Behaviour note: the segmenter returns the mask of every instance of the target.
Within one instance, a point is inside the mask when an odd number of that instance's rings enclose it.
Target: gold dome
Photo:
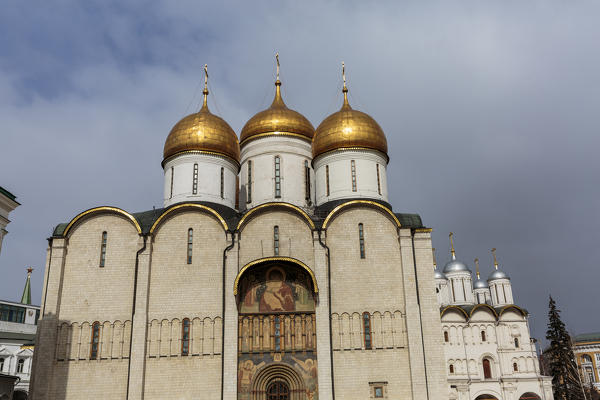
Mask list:
[[[166,140],[164,147],[164,160],[178,153],[189,151],[200,151],[219,154],[230,158],[239,164],[240,156],[240,149],[237,136],[231,127],[221,118],[211,113],[208,108],[207,103],[208,90],[205,87],[203,105],[199,112],[187,116],[182,119],[173,127]]]
[[[281,84],[278,78],[275,83],[276,87],[276,91],[274,100],[269,108],[254,115],[245,125],[242,129],[240,137],[240,144],[242,145],[254,139],[266,136],[274,136],[278,135],[287,136],[295,136],[306,140],[311,141],[314,135],[314,128],[310,122],[301,114],[288,108],[283,101],[280,88]]]
[[[350,148],[364,148],[377,150],[383,153],[387,156],[387,141],[384,132],[376,121],[367,114],[357,110],[353,110],[348,103],[347,92],[348,90],[344,83],[344,101],[341,109],[327,117],[317,128],[313,139],[312,148],[313,158],[330,151],[339,149]]]

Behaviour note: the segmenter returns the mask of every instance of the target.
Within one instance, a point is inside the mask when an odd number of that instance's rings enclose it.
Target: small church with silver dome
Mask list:
[[[436,271],[430,229],[417,214],[397,210],[389,203],[387,170],[390,154],[384,130],[370,115],[350,107],[344,69],[340,109],[323,120],[316,128],[303,115],[287,106],[282,98],[278,58],[274,98],[270,107],[251,116],[238,135],[223,118],[210,112],[206,65],[202,108],[177,122],[166,137],[161,164],[164,172],[162,208],[132,212],[106,204],[74,214],[72,220],[56,225],[49,242],[31,386],[32,399],[130,399],[313,400],[322,399],[483,400],[552,399],[548,378],[540,376],[534,343],[530,340],[526,311],[514,304],[509,277],[496,270],[487,282],[472,283],[472,271],[453,254],[443,271]]]

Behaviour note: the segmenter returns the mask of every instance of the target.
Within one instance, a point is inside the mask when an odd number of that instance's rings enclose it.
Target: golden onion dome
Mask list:
[[[341,149],[363,148],[377,150],[383,153],[387,156],[387,141],[384,132],[376,121],[366,113],[352,109],[349,104],[347,94],[348,90],[344,82],[343,95],[344,93],[344,101],[340,110],[327,117],[316,129],[312,145],[313,158],[330,151]]]
[[[281,95],[281,83],[278,78],[275,83],[276,89],[275,97],[270,107],[256,114],[246,123],[242,129],[240,137],[240,144],[243,145],[248,142],[255,139],[267,136],[292,136],[311,141],[314,135],[314,128],[310,122],[301,114],[296,111],[289,109],[285,104]]]
[[[206,85],[203,92],[204,96],[203,105],[199,112],[187,116],[182,119],[173,127],[166,140],[163,153],[164,158],[163,162],[172,156],[183,152],[192,151],[196,151],[217,154],[228,157],[232,159],[239,164],[240,158],[240,149],[237,136],[231,127],[221,118],[211,113],[208,108],[207,103],[208,91]]]

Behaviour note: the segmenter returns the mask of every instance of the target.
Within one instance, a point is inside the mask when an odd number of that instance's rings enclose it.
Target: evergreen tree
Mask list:
[[[557,309],[555,302],[550,295],[548,319],[549,317],[548,328],[546,334],[546,338],[550,343],[550,347],[546,350],[545,355],[548,359],[549,363],[549,371],[553,377],[552,381],[555,400],[584,400],[583,387],[578,372],[574,354],[572,350],[571,340],[565,326],[560,317],[560,310]]]

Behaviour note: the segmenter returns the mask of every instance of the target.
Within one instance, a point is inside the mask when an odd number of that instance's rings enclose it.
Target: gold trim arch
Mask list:
[[[470,318],[466,311],[459,307],[457,306],[451,305],[446,307],[441,311],[441,312],[440,316],[443,317],[445,313],[452,310],[456,310],[462,313],[462,314],[468,322]]]
[[[142,234],[141,228],[138,222],[133,215],[121,209],[116,207],[103,206],[90,209],[80,213],[69,222],[62,235],[66,237],[73,226],[81,219],[96,213],[115,213],[123,216],[132,222],[137,230],[138,234]]]
[[[499,313],[499,317],[503,315],[504,312],[510,309],[514,309],[520,313],[523,317],[526,317],[527,316],[527,312],[525,312],[522,308],[518,306],[513,304],[514,305],[507,305],[502,307]]]
[[[171,214],[175,212],[185,208],[201,210],[207,212],[217,218],[223,227],[224,230],[227,231],[228,227],[226,222],[217,211],[207,206],[199,204],[191,203],[183,203],[169,208],[161,214],[158,218],[153,224],[150,230],[150,233],[153,234],[162,221],[166,218]]]
[[[272,202],[268,203],[265,203],[258,206],[254,207],[247,212],[240,220],[237,226],[236,230],[240,230],[246,221],[255,213],[266,208],[275,208],[279,207],[286,208],[293,210],[300,214],[306,221],[313,231],[316,229],[314,223],[310,217],[305,211],[298,207],[292,204],[283,202]]]
[[[487,309],[491,311],[495,317],[496,321],[499,317],[499,316],[495,309],[491,306],[487,304],[476,304],[471,310],[469,314],[469,319],[470,319],[475,311],[481,308]]]
[[[353,200],[341,204],[336,207],[329,213],[324,221],[322,228],[326,229],[331,219],[343,209],[349,207],[360,205],[364,205],[369,206],[380,209],[386,212],[393,220],[396,224],[399,229],[401,226],[400,222],[393,212],[388,208],[381,204],[374,201],[366,200]]]
[[[267,257],[259,259],[250,262],[240,269],[235,279],[234,283],[233,292],[234,296],[238,296],[239,283],[241,278],[245,272],[254,266],[270,262],[286,262],[294,264],[300,267],[306,271],[310,275],[313,285],[313,289],[315,294],[319,293],[316,277],[311,269],[306,264],[299,260],[293,258],[287,257]]]

